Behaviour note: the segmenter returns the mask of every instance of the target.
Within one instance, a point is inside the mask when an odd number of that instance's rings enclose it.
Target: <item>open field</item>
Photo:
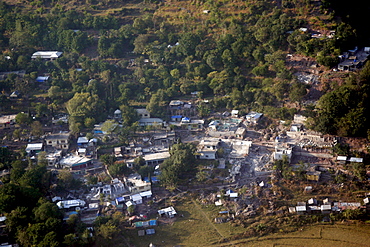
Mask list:
[[[311,226],[304,229],[302,231],[285,234],[273,234],[265,237],[246,239],[228,243],[218,246],[257,246],[261,247],[266,246],[266,247],[273,246],[275,247],[280,246],[293,246],[316,247],[316,246],[325,247],[333,246],[340,247],[352,247],[369,246],[370,236],[370,225],[343,225],[337,224],[335,225],[321,225]]]
[[[215,224],[214,219],[223,208],[211,205],[207,206],[203,206],[194,200],[187,199],[178,203],[174,206],[177,211],[179,216],[173,222],[153,227],[156,231],[156,235],[148,235],[141,237],[137,235],[139,229],[131,229],[126,231],[125,234],[130,243],[136,246],[148,246],[151,242],[156,246],[255,246],[302,246],[306,247],[327,246],[344,246],[349,247],[354,246],[358,247],[365,246],[369,246],[370,236],[370,225],[360,224],[337,224],[333,225],[325,224],[320,224],[304,227],[300,231],[289,233],[280,233],[272,234],[261,237],[255,237],[243,239],[222,243],[222,240],[244,232],[246,229],[240,226],[236,227],[229,223]],[[155,215],[150,218],[155,218]]]
[[[187,246],[206,246],[217,245],[222,238],[227,238],[236,234],[242,233],[245,229],[242,227],[233,227],[228,223],[218,224],[214,223],[215,212],[223,209],[212,206],[204,207],[192,200],[179,203],[175,207],[179,215],[175,222],[168,224],[161,224],[153,229],[157,230],[155,235],[149,236],[137,237],[138,229],[130,230],[128,231],[130,242],[137,246],[148,246],[151,242],[157,246],[172,246],[176,245]],[[181,217],[182,214],[185,217]]]

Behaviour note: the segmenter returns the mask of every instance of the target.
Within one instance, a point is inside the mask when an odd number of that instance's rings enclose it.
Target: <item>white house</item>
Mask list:
[[[177,213],[173,207],[172,206],[170,207],[159,210],[158,209],[158,213],[161,217],[166,216],[170,218],[172,218],[177,215]]]
[[[42,58],[40,59],[49,60],[54,60],[58,58],[62,55],[63,52],[53,51],[38,51],[34,53],[33,54],[31,57],[33,59]]]
[[[58,205],[59,209],[63,209],[61,208],[67,209],[75,207],[84,207],[86,203],[85,201],[78,199],[74,200],[70,200],[62,201],[57,202],[57,207]]]

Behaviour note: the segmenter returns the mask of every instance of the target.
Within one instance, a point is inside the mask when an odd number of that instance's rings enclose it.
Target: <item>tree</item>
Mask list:
[[[52,203],[45,200],[40,200],[40,204],[41,203],[38,207],[34,209],[35,220],[38,222],[45,222],[50,218],[62,219],[63,216],[58,208],[55,203]]]
[[[134,108],[127,105],[123,105],[119,107],[122,113],[122,119],[123,124],[127,126],[131,126],[140,119],[139,115],[138,115],[136,110]]]
[[[38,121],[34,121],[33,123],[32,121],[31,128],[31,133],[33,136],[40,137],[42,134],[43,136],[43,128],[42,124]]]
[[[48,113],[49,112],[48,107],[46,104],[37,104],[35,107],[36,112],[37,116],[36,114],[37,117],[42,117],[43,115]]]
[[[114,163],[117,159],[114,155],[106,154],[102,155],[101,155],[99,159],[101,159],[99,160],[105,164],[103,165],[110,166],[114,164]]]
[[[170,158],[164,161],[161,166],[161,172],[160,179],[161,183],[167,187],[172,188],[176,187],[179,182],[188,178],[194,178],[196,171],[195,158],[194,153],[195,155],[195,146],[191,144],[185,144],[179,143],[181,144],[175,144],[171,147],[170,154]]]
[[[70,117],[75,118],[76,122],[80,122],[86,118],[89,117],[97,119],[98,121],[103,118],[104,114],[103,115],[104,103],[99,99],[98,95],[94,95],[96,94],[91,95],[88,93],[75,93],[75,94],[72,99],[70,99],[67,103],[66,107]]]
[[[70,171],[66,170],[60,170],[58,173],[57,177],[58,179],[58,186],[62,188],[67,190],[74,189],[78,189],[81,187],[82,183],[79,179],[75,179]]]
[[[126,163],[121,162],[117,162],[113,164],[108,166],[108,170],[111,176],[113,177],[117,177],[125,175],[128,175],[130,173],[130,169],[127,167]]]
[[[289,92],[289,97],[292,101],[300,103],[302,99],[307,93],[307,86],[302,83],[297,83],[299,82],[295,83],[291,86],[290,94]]]
[[[164,91],[162,90],[158,90],[157,93],[152,94],[150,101],[147,106],[146,108],[149,112],[155,116],[160,117],[165,117],[165,107],[166,105]]]
[[[23,125],[27,125],[31,123],[32,121],[31,117],[29,116],[30,115],[22,112],[17,114],[15,120],[17,124]]]

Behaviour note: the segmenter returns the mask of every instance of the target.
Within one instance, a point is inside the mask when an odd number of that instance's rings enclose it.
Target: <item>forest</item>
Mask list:
[[[325,2],[318,6],[306,1],[284,1],[279,7],[275,2],[265,1],[252,2],[242,1],[237,3],[206,1],[189,1],[188,17],[181,7],[175,17],[170,16],[166,10],[172,6],[168,3],[142,2],[138,6],[142,8],[140,16],[123,19],[131,13],[125,8],[108,15],[94,15],[84,8],[68,9],[68,5],[63,3],[50,7],[46,1],[44,3],[32,2],[30,11],[20,11],[22,6],[1,4],[2,35],[0,39],[3,56],[0,62],[1,71],[26,70],[23,80],[13,75],[0,82],[1,91],[8,93],[17,90],[32,97],[38,93],[33,80],[38,75],[43,74],[52,76],[47,94],[48,106],[43,114],[67,110],[71,117],[70,129],[76,132],[104,119],[106,114],[118,108],[130,108],[144,104],[156,117],[164,117],[164,106],[171,100],[198,90],[200,98],[211,98],[210,104],[202,107],[205,112],[227,109],[254,110],[263,112],[272,118],[288,120],[301,109],[287,105],[287,101],[300,105],[310,86],[297,80],[293,71],[286,67],[286,57],[289,52],[315,58],[320,65],[329,68],[337,63],[342,51],[358,42],[357,32],[348,23],[337,21],[334,10],[327,8]],[[30,59],[32,53],[38,50],[61,50],[64,54],[60,59],[50,62]],[[317,39],[299,29],[306,26],[320,30],[336,30],[336,39],[327,38]],[[97,9],[119,4],[119,0],[94,5]],[[321,128],[323,132],[331,133],[334,131]],[[206,14],[201,11],[206,8],[210,11]],[[189,25],[184,23],[183,19],[189,19]],[[84,106],[77,102],[90,102]],[[365,135],[362,130],[355,135]],[[341,132],[345,135],[353,134]]]

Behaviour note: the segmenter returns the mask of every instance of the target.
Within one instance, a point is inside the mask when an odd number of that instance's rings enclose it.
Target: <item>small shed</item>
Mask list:
[[[143,198],[147,198],[145,199],[151,198],[152,194],[153,193],[149,190],[150,191],[145,191],[138,194]]]
[[[177,214],[177,213],[173,207],[171,206],[172,207],[163,208],[165,209],[158,210],[158,213],[161,217],[166,216],[170,218],[172,218],[176,216]]]
[[[296,210],[297,214],[302,215],[306,214],[307,210],[306,206],[296,206]]]
[[[321,212],[324,214],[330,214],[331,212],[331,205],[321,205]]]
[[[157,226],[157,220],[150,220],[149,223],[150,226]]]
[[[79,137],[77,141],[77,145],[80,146],[84,146],[88,144],[89,142],[89,140],[85,137]]]
[[[38,76],[36,79],[37,82],[45,82],[49,80],[49,76]]]
[[[151,235],[155,234],[155,229],[146,229],[146,233],[147,235]]]
[[[145,230],[139,230],[138,232],[138,236],[144,236],[145,234]]]
[[[181,122],[182,118],[182,115],[173,115],[175,116],[171,116],[171,121],[174,122]]]
[[[37,153],[41,151],[42,151],[43,147],[43,143],[34,143],[32,144],[27,144],[27,146],[25,150],[28,153],[34,152]]]
[[[144,203],[142,202],[142,198],[140,194],[133,194],[135,195],[131,195],[131,200],[137,205]]]

